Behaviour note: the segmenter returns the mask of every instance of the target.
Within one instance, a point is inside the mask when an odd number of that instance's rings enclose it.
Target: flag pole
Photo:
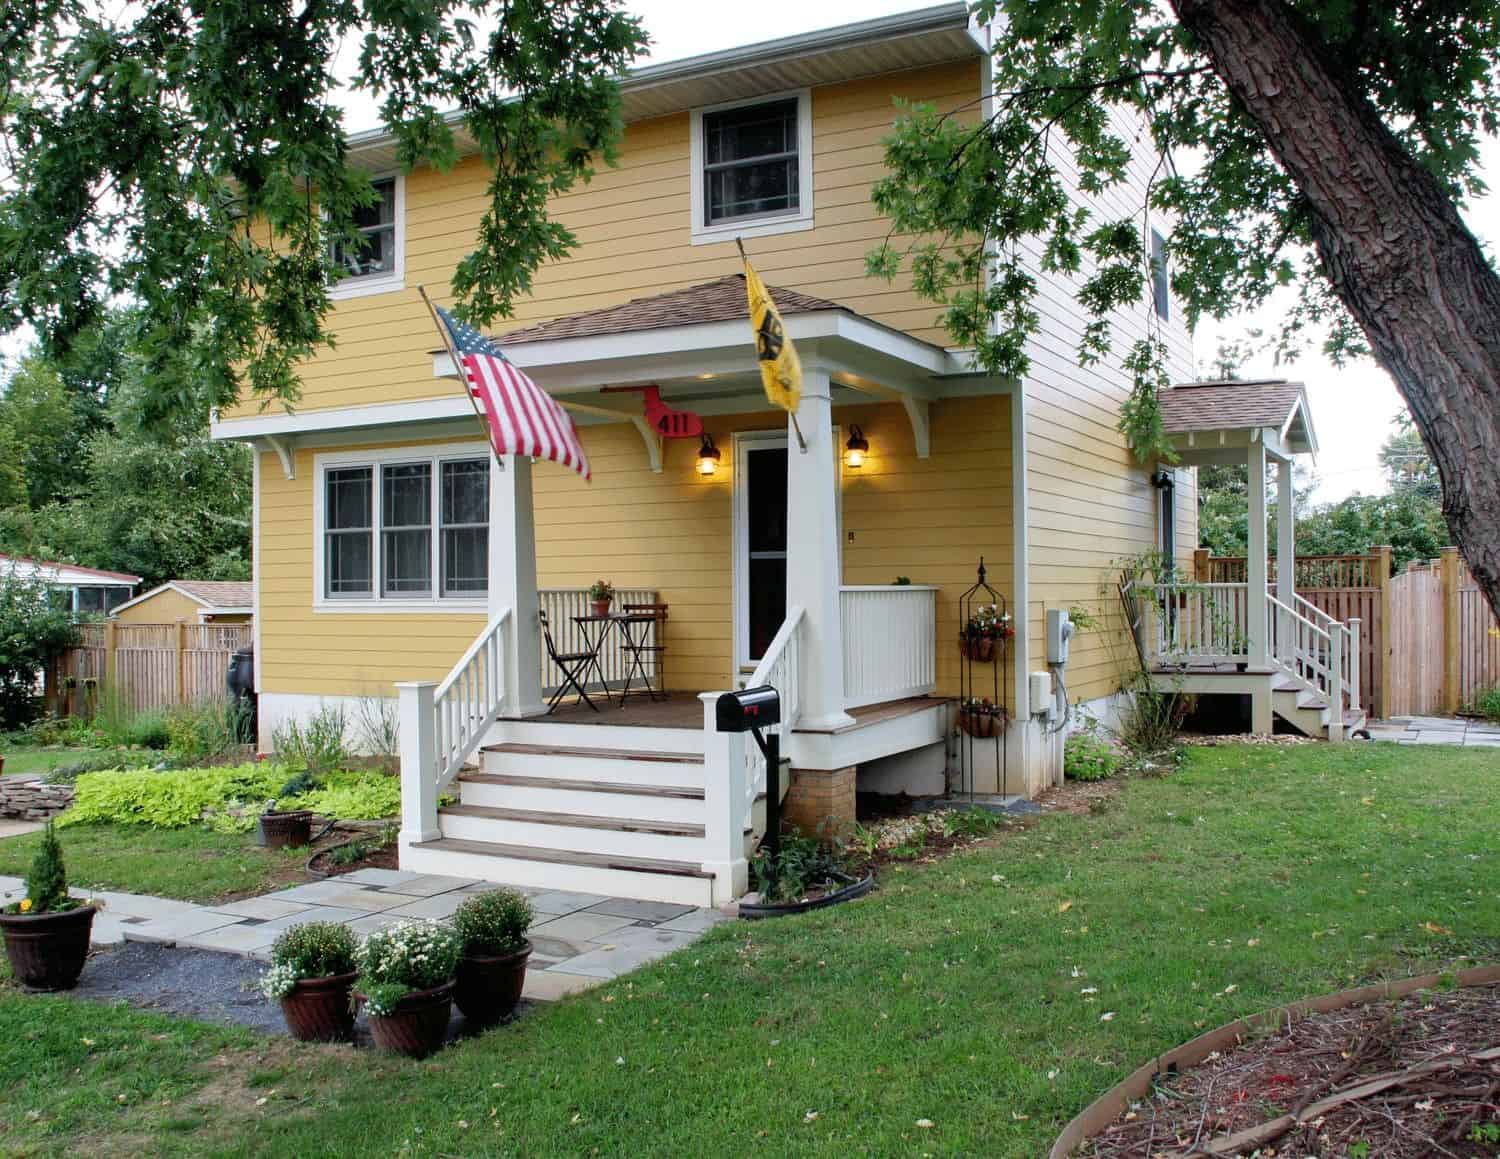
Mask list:
[[[498,465],[503,466],[498,450],[494,447],[488,422],[467,382],[461,357],[454,345],[450,333],[439,317],[433,303],[427,293],[423,284],[418,284],[417,289],[443,341],[445,347],[459,376],[464,391],[485,434],[486,441],[491,447],[492,453]]]
[[[802,454],[807,452],[807,443],[801,431],[796,412],[788,409],[788,413]],[[748,258],[740,236],[735,236],[735,243],[742,259],[742,263],[748,266]]]

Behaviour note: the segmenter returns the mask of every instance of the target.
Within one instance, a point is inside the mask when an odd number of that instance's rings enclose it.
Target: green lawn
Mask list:
[[[118,890],[200,902],[212,902],[264,892],[290,882],[305,880],[302,870],[308,850],[268,850],[255,845],[252,833],[220,834],[204,828],[158,829],[143,825],[90,824],[58,829],[70,884],[78,888]],[[40,840],[39,832],[0,840],[0,875],[25,876]]]
[[[1197,749],[1171,778],[1135,781],[1097,814],[1051,817],[940,864],[887,873],[879,893],[852,905],[773,923],[730,925],[657,965],[416,1064],[342,1048],[304,1048],[63,999],[0,994],[0,1113],[9,1146],[27,1154],[98,1153],[332,1155],[782,1155],[1043,1155],[1062,1123],[1140,1061],[1209,1027],[1287,1000],[1363,981],[1500,957],[1500,886],[1496,879],[1500,755],[1490,751],[1355,745]]]
[[[45,772],[62,765],[71,765],[93,755],[97,750],[76,748],[3,746],[0,750],[4,757],[3,774],[27,774]]]

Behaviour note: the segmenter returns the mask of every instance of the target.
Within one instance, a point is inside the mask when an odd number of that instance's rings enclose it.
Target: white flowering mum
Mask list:
[[[455,930],[436,921],[402,922],[372,934],[361,944],[356,956],[359,978],[356,986],[367,997],[370,1012],[377,1015],[389,1014],[401,997],[413,992],[430,989],[452,980],[462,953],[461,941]]]

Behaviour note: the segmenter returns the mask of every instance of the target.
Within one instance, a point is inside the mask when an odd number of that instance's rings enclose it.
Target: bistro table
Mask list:
[[[620,708],[625,707],[633,680],[638,677],[645,693],[654,701],[659,697],[652,685],[645,664],[652,629],[659,621],[656,615],[649,613],[610,613],[604,615],[588,614],[572,616],[594,658],[592,667],[598,675],[606,697],[610,694],[599,657],[612,630],[617,632],[626,661],[626,677],[620,695]]]

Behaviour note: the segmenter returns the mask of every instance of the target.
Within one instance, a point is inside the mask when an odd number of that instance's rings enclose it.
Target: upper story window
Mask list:
[[[694,110],[692,116],[692,241],[699,243],[754,236],[812,227],[811,115],[809,94],[805,91]]]
[[[398,175],[371,181],[377,198],[372,204],[356,209],[354,217],[358,238],[352,242],[337,242],[329,246],[331,274],[330,296],[336,298],[350,297],[402,288],[404,236],[404,180]]]
[[[1153,228],[1150,232],[1150,257],[1152,293],[1155,312],[1162,320],[1170,320],[1170,282],[1167,259],[1165,237],[1158,231]]]
[[[488,590],[489,455],[469,448],[440,448],[430,452],[393,451],[361,455],[357,453],[321,456],[318,471],[318,603],[324,607],[354,603],[387,608],[483,601]]]

